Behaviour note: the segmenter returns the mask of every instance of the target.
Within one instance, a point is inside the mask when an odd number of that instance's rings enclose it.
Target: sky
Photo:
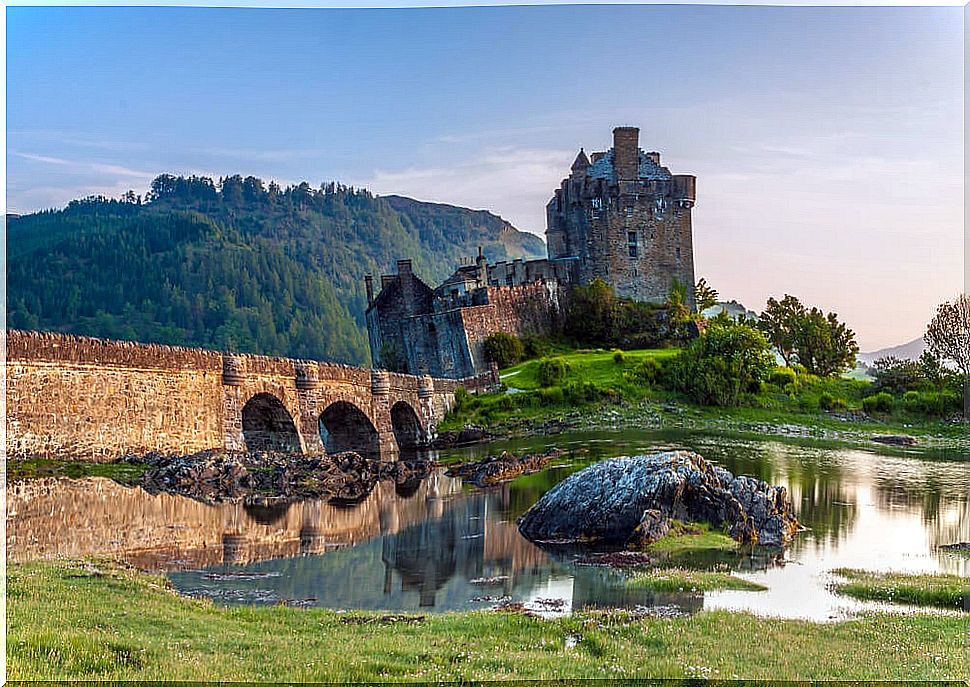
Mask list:
[[[84,195],[144,192],[156,174],[254,175],[284,183],[339,181],[374,191],[491,210],[525,231],[545,232],[544,206],[582,145],[588,151],[607,150],[614,125],[640,126],[641,148],[660,151],[671,172],[697,175],[697,203],[693,211],[696,272],[728,298],[760,312],[768,296],[797,295],[804,303],[835,311],[854,329],[863,351],[899,344],[921,336],[938,303],[956,296],[964,286],[963,161],[963,7],[845,7],[652,6],[538,6],[425,9],[59,8],[7,7],[7,209],[19,214],[59,206]]]

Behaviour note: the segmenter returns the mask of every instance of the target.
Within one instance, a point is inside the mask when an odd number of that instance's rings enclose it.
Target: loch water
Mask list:
[[[340,505],[318,500],[259,506],[236,503],[206,504],[172,494],[155,495],[102,478],[41,478],[8,484],[7,543],[9,561],[111,554],[146,570],[165,572],[180,592],[229,604],[276,604],[427,613],[492,607],[502,602],[518,602],[539,613],[553,615],[585,607],[638,609],[646,612],[681,613],[717,608],[824,621],[842,619],[880,606],[833,594],[831,569],[847,567],[877,571],[936,572],[970,576],[970,557],[939,549],[941,545],[970,540],[970,456],[923,453],[916,449],[885,448],[877,452],[821,443],[701,432],[627,430],[571,433],[496,442],[436,454],[438,460],[470,460],[507,450],[515,453],[534,452],[557,446],[567,453],[549,469],[482,491],[436,470],[429,477],[404,484],[383,481],[358,505]],[[804,530],[784,552],[760,550],[696,555],[666,561],[671,566],[727,571],[768,587],[760,592],[686,590],[662,594],[626,587],[624,572],[582,564],[587,552],[540,548],[520,536],[514,523],[543,493],[572,472],[605,457],[651,453],[676,448],[694,450],[731,471],[787,486]]]

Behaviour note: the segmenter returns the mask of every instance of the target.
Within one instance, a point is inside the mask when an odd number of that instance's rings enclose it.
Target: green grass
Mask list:
[[[102,463],[34,458],[36,459],[9,459],[6,464],[7,478],[11,480],[45,477],[66,477],[70,478],[93,477],[104,477],[113,479],[124,484],[135,484],[149,467],[144,464],[136,464],[121,462]]]
[[[710,530],[709,526],[703,523],[686,525],[675,521],[672,526],[670,532],[663,538],[645,548],[649,552],[676,555],[707,551],[736,551],[739,543],[725,533]]]
[[[588,611],[557,621],[489,611],[432,615],[407,621],[374,613],[339,613],[325,610],[278,607],[225,608],[175,595],[161,578],[118,568],[106,563],[55,562],[8,565],[7,588],[7,679],[310,681],[442,681],[636,676],[780,679],[970,679],[966,618],[936,615],[907,616],[876,614],[843,623],[816,624],[804,621],[770,619],[721,611],[674,618],[635,618],[624,612]],[[574,647],[567,648],[568,637],[580,638]]]
[[[565,354],[550,356],[567,364],[569,368],[565,382],[588,382],[603,386],[612,386],[617,387],[625,385],[623,373],[632,369],[645,358],[651,357],[660,361],[674,357],[680,350],[678,348],[623,351],[624,363],[614,362],[614,352],[603,350],[578,350]],[[541,388],[535,376],[539,365],[539,360],[530,360],[501,371],[500,375],[503,383],[509,387],[524,390],[534,390]]]
[[[794,385],[764,384],[760,393],[748,395],[741,407],[700,407],[679,393],[631,379],[631,372],[647,357],[662,363],[677,355],[679,349],[625,350],[622,363],[614,362],[614,351],[580,350],[550,356],[568,363],[568,372],[559,386],[541,389],[536,378],[539,360],[530,360],[501,371],[502,382],[512,391],[475,397],[449,414],[439,426],[441,431],[457,430],[468,425],[484,426],[495,434],[536,433],[544,423],[555,423],[558,428],[584,429],[631,426],[647,428],[682,427],[786,436],[825,437],[860,446],[891,452],[896,449],[875,445],[871,440],[874,434],[908,434],[922,439],[925,447],[957,452],[970,450],[970,435],[965,426],[905,411],[899,402],[891,413],[861,416],[862,399],[870,393],[870,383],[846,377],[820,378],[802,373]],[[825,412],[818,405],[824,394],[845,403],[845,411]]]
[[[848,581],[834,583],[833,588],[836,592],[862,600],[879,601],[946,608],[964,608],[965,599],[970,601],[970,578],[947,575],[888,573],[876,573],[840,567],[832,572]]]
[[[727,590],[756,591],[765,591],[767,587],[727,573],[708,571],[701,571],[679,568],[656,568],[645,572],[636,573],[626,581],[626,586],[635,589],[644,589],[662,592]]]

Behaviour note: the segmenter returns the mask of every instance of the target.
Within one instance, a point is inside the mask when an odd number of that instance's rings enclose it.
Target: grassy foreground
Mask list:
[[[858,599],[950,608],[963,609],[965,603],[970,603],[970,579],[952,575],[939,575],[891,573],[878,573],[840,567],[832,572],[848,581],[833,584],[835,591]]]
[[[704,612],[690,618],[636,618],[621,612],[588,612],[557,620],[543,620],[518,614],[479,611],[410,618],[289,608],[224,608],[176,596],[161,579],[104,563],[60,562],[9,565],[7,585],[7,677],[12,680],[43,679],[370,681],[642,676],[778,679],[970,678],[970,616],[909,616],[877,615],[835,624],[757,618],[747,614]],[[567,649],[567,637],[577,643]]]

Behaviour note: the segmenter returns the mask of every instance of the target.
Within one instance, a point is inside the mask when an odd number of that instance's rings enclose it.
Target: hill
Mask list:
[[[62,331],[95,336],[359,363],[369,362],[369,353],[363,315],[366,303],[362,276],[392,271],[396,258],[411,257],[418,275],[432,283],[444,279],[463,256],[472,255],[481,245],[490,261],[544,256],[544,245],[538,237],[522,232],[492,213],[395,197],[377,197],[367,191],[331,183],[314,190],[306,183],[285,188],[253,177],[229,176],[216,183],[206,177],[157,176],[145,201],[131,193],[118,200],[95,197],[71,202],[66,208],[7,219],[8,327]]]
[[[926,344],[922,337],[903,344],[878,350],[873,352],[859,353],[857,359],[866,365],[870,365],[876,360],[884,357],[891,356],[904,360],[917,360],[926,348]]]

